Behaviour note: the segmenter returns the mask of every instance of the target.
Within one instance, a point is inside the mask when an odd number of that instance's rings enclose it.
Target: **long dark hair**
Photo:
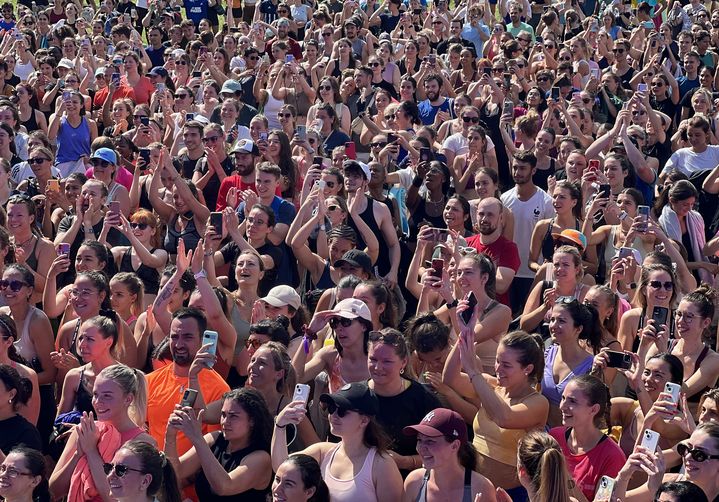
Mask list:
[[[47,468],[44,455],[40,452],[22,445],[13,448],[8,454],[16,454],[22,456],[25,464],[25,467],[32,476],[40,476],[42,481],[33,489],[32,498],[33,502],[50,502],[52,499],[49,490],[49,483],[45,473]]]
[[[223,400],[230,400],[240,405],[243,410],[247,413],[251,426],[249,446],[255,449],[270,452],[270,442],[272,437],[273,427],[274,423],[267,406],[266,402],[260,392],[252,388],[241,388],[229,391],[223,395]]]
[[[171,463],[166,458],[164,452],[158,450],[152,445],[144,441],[132,440],[124,444],[121,448],[129,451],[139,457],[142,472],[151,475],[152,479],[146,490],[147,497],[157,496],[160,502],[181,502],[181,495],[178,488],[178,483],[176,475]]]
[[[23,357],[18,353],[14,343],[18,340],[18,335],[16,325],[13,319],[8,314],[0,313],[0,335],[4,338],[12,338],[14,342],[8,346],[8,356],[10,360],[20,364],[27,365],[27,363]]]
[[[8,391],[16,390],[16,394],[11,400],[12,407],[14,411],[18,411],[19,405],[26,405],[30,398],[32,393],[32,382],[27,378],[21,377],[18,371],[14,368],[8,365],[0,364],[0,380]]]
[[[328,487],[322,478],[321,468],[318,462],[311,456],[304,454],[296,453],[288,457],[283,463],[290,463],[299,469],[304,489],[315,488],[315,492],[308,500],[308,502],[330,502],[330,496]]]

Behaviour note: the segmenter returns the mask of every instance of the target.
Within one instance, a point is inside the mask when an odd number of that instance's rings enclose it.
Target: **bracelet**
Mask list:
[[[94,230],[91,226],[88,230],[88,228],[84,228],[84,233],[87,234],[89,233],[94,234]]]
[[[468,374],[470,382],[472,383],[474,378],[478,375],[478,373],[474,373],[470,375]]]
[[[456,308],[458,304],[459,301],[455,298],[452,302],[447,303],[446,305],[448,309]]]
[[[274,426],[277,428],[282,429],[284,429],[288,426],[284,425],[285,426],[277,424],[277,419],[275,419],[274,422]]]
[[[204,258],[211,257],[214,255],[214,251],[205,251],[203,254]]]

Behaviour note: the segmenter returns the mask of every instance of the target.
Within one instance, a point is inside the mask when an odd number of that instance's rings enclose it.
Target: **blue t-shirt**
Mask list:
[[[278,18],[277,9],[277,4],[273,3],[272,0],[263,0],[260,5],[260,11],[263,15],[263,21],[268,24],[273,22]]]
[[[677,78],[678,88],[679,86],[680,97],[685,96],[691,90],[700,86],[700,82],[698,76],[696,79],[690,80],[685,76],[681,76]]]
[[[428,99],[426,99],[418,104],[419,114],[420,119],[424,125],[432,125],[435,120],[437,112],[440,110],[447,112],[452,116],[453,103],[453,99],[448,98],[443,101],[443,103],[437,106],[432,105]]]
[[[324,151],[330,156],[333,149],[338,146],[345,146],[343,145],[352,139],[343,132],[339,130],[334,130],[325,140],[323,144]]]
[[[145,50],[152,64],[152,67],[160,66],[164,66],[165,63],[164,58],[164,54],[167,48],[165,45],[161,45],[159,49],[154,49],[151,45],[147,45]]]
[[[186,17],[192,20],[196,27],[202,19],[208,17],[207,2],[206,0],[185,0],[184,3],[186,11]]]
[[[390,13],[384,13],[380,15],[381,25],[380,23],[381,32],[390,33],[396,28],[400,20],[401,15],[394,16]]]

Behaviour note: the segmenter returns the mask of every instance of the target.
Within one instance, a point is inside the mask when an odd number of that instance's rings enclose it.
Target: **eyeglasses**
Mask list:
[[[178,60],[177,62],[176,60],[176,65],[180,65],[185,66],[183,65],[188,65],[188,63],[187,62],[182,60]]]
[[[473,117],[463,116],[462,119],[464,123],[479,123],[479,117]]]
[[[218,136],[209,136],[211,137],[206,137],[202,139],[202,142],[205,143],[215,143],[220,140],[220,137]]]
[[[5,475],[13,480],[19,476],[34,476],[34,474],[21,472],[12,467],[8,467],[3,464],[0,467],[0,475]]]
[[[693,461],[701,463],[707,460],[714,459],[719,459],[719,455],[715,455],[709,454],[702,450],[695,448],[691,448],[691,445],[684,443],[677,443],[677,451],[680,456],[684,457],[688,454],[690,455]]]
[[[386,142],[374,142],[369,145],[373,148],[382,148],[386,146],[387,146],[388,143]]]
[[[656,289],[661,289],[663,285],[665,290],[669,291],[673,290],[674,284],[673,286],[673,282],[669,281],[664,282],[656,280],[653,280],[648,282],[648,284],[651,288]]]
[[[324,85],[326,86],[320,86],[319,89],[321,91],[325,90],[326,91],[330,91],[332,90],[332,86],[328,85]]]
[[[245,341],[245,347],[249,349],[251,347],[255,349],[259,348],[262,344],[263,343],[259,340],[255,339],[251,340],[249,339]]]
[[[382,65],[378,62],[373,62],[369,64],[371,65],[369,66],[374,67],[378,67]]]
[[[616,54],[617,53],[621,53],[625,52],[625,49],[623,48],[615,48],[617,49],[612,49],[612,52]]]
[[[323,33],[322,36],[327,37],[333,36],[332,35],[332,33],[330,32],[328,33]]]
[[[132,229],[146,230],[149,226],[149,224],[145,223],[139,223],[131,222],[130,225],[131,229]]]
[[[344,418],[348,412],[353,411],[348,409],[337,406],[333,401],[328,402],[321,402],[321,408],[326,411],[330,415],[334,414],[336,413],[340,418]]]
[[[652,82],[651,85],[651,87],[662,87],[665,85],[661,82]]]
[[[21,290],[25,286],[29,286],[26,282],[15,280],[0,280],[0,289],[4,290],[9,287],[13,292],[17,292]]]
[[[98,167],[107,168],[110,164],[109,162],[104,160],[98,159],[92,159],[91,158],[90,163],[93,167]]]
[[[184,93],[180,94],[175,94],[174,98],[177,99],[184,99],[188,97],[188,94]]]
[[[400,336],[394,333],[390,333],[384,334],[378,331],[373,331],[369,333],[369,342],[377,342],[389,345],[400,345]]]
[[[250,60],[255,61],[260,59],[259,56],[248,56],[247,59]]]
[[[85,289],[81,290],[75,288],[70,290],[70,295],[76,297],[80,297],[87,298],[93,294],[97,294],[97,291],[89,289]]]
[[[390,114],[384,115],[384,118],[387,120],[395,120],[396,118],[396,114],[392,113],[394,114]]]
[[[36,158],[28,158],[26,162],[30,165],[38,165],[43,163],[47,161],[49,161],[49,159],[38,157]]]
[[[290,113],[278,113],[278,118],[291,118],[292,116],[292,114]]]
[[[114,470],[115,474],[118,478],[122,478],[126,475],[128,471],[133,471],[145,474],[144,471],[137,469],[131,468],[123,464],[103,463],[103,469],[106,475],[110,475],[110,473]]]
[[[537,82],[544,82],[549,81],[549,78],[547,77],[537,77]]]
[[[341,317],[334,317],[329,320],[329,325],[331,329],[335,330],[339,324],[343,327],[348,327],[352,324],[353,320],[354,319],[350,319]]]

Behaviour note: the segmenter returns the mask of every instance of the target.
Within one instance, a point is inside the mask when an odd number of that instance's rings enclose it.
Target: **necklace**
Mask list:
[[[25,246],[35,238],[35,236],[34,234],[30,234],[32,235],[25,241],[23,243],[17,244],[15,245],[18,247],[24,248]]]
[[[444,205],[445,197],[443,193],[439,201],[433,201],[431,198],[431,194],[428,193],[428,197],[426,200],[426,202],[435,206],[437,206],[441,204]]]

